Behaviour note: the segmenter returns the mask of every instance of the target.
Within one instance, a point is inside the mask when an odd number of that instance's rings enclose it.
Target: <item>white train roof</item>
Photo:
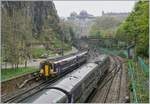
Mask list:
[[[102,55],[98,56],[100,57],[99,60],[100,61],[104,61],[107,57],[108,59],[108,55],[104,54]]]
[[[83,55],[87,53],[87,51],[85,52],[83,52],[76,55],[74,55],[70,57],[65,58],[54,62],[54,63],[58,63],[63,61],[67,61],[77,57],[78,56],[79,56]]]
[[[94,63],[89,63],[85,65],[74,71],[70,74],[68,75],[64,78],[60,80],[53,85],[53,87],[57,87],[65,90],[69,92],[71,92],[73,88],[81,82],[85,77],[86,76],[94,70],[92,69],[95,69],[98,65]],[[33,103],[52,103],[56,102],[55,103],[59,101],[62,97],[65,97],[67,99],[66,95],[62,92],[58,90],[54,89],[48,89],[50,90],[45,90],[45,92],[42,92],[39,97],[39,93],[37,96],[38,97],[31,98],[26,102]]]
[[[62,81],[55,85],[55,87],[60,87],[68,91],[69,92],[70,92],[72,88],[84,78],[86,78],[84,77],[88,75],[87,74],[91,72],[92,71],[94,71],[92,70],[98,66],[98,65],[94,63],[90,63],[88,64],[87,64],[84,66],[80,68],[76,71],[75,71],[62,80]]]

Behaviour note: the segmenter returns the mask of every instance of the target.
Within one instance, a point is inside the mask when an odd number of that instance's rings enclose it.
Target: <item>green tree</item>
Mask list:
[[[121,21],[118,19],[114,17],[108,16],[103,16],[101,17],[97,17],[92,26],[90,30],[90,34],[94,36],[98,36],[98,35],[103,37],[106,36],[114,36],[114,31],[115,33],[116,28],[120,23]]]
[[[60,43],[61,37],[61,28],[62,28],[59,24],[59,18],[56,11],[55,7],[52,1],[41,1],[37,2],[27,1],[2,1],[2,61],[7,63],[11,63],[13,68],[14,67],[18,67],[18,63],[19,64],[25,63],[25,66],[27,66],[27,60],[29,60],[32,56],[33,49],[32,48],[32,43],[35,41],[40,43],[37,43],[44,46],[46,50],[43,49],[45,54],[45,51],[56,51],[53,49],[62,47],[61,46],[61,41]],[[64,44],[64,45],[65,50],[70,48],[70,46],[66,44]],[[69,34],[69,27],[65,26],[66,30]],[[66,43],[68,40],[67,35],[66,37]]]
[[[149,43],[148,45],[149,35],[149,23],[148,25],[149,19],[148,20],[149,16],[149,6],[148,1],[143,1],[145,0],[141,1],[140,1],[136,3],[134,9],[127,18],[118,28],[116,33],[116,37],[121,40],[123,40],[129,44],[133,44],[133,42],[136,46],[136,51],[138,55],[149,56],[148,51],[149,47],[148,49]]]

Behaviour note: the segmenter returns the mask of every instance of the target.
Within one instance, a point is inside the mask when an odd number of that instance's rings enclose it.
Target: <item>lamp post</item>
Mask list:
[[[63,50],[64,42],[64,38],[63,34],[64,36],[64,32],[61,28],[61,54],[63,57],[64,53],[64,48]]]

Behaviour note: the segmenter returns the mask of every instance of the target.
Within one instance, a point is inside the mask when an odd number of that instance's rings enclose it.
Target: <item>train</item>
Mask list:
[[[80,51],[76,53],[70,54],[65,56],[52,59],[48,59],[41,62],[40,63],[40,67],[39,76],[46,79],[50,77],[58,76],[58,75],[71,71],[76,68],[83,64],[87,61],[88,55],[88,50],[83,50],[81,51]]]
[[[108,71],[110,62],[109,57],[106,55],[101,55],[101,60],[97,63],[87,63],[84,65],[83,65],[77,69],[72,72],[68,74],[62,79],[61,79],[50,86],[45,88],[38,93],[23,101],[23,103],[84,103],[90,95],[93,90],[97,88],[97,85],[100,80],[104,74]]]

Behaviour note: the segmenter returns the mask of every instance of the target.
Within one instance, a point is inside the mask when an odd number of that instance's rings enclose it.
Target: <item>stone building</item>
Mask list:
[[[122,12],[118,13],[112,12],[104,13],[104,11],[102,11],[102,16],[107,16],[116,17],[122,19],[126,18],[127,17],[129,13],[128,12],[126,13],[124,12],[120,13]]]
[[[76,22],[78,24],[79,24],[80,29],[79,32],[80,36],[79,34],[79,38],[82,37],[89,35],[88,34],[88,23],[94,20],[95,18],[95,17],[87,12],[88,11],[82,10],[78,15],[76,12],[72,12],[70,15],[70,17],[68,17],[68,21],[69,20]]]
[[[78,14],[75,12],[73,12],[69,15],[71,16],[67,18],[67,19],[76,23],[79,25],[79,28],[78,31],[79,29],[78,36],[76,37],[81,38],[79,37],[84,37],[89,35],[89,32],[92,21],[96,19],[96,17],[88,13],[87,11],[83,10]],[[120,19],[120,21],[124,20],[128,15],[130,13],[114,13],[112,12],[106,13],[105,14],[103,10],[102,12],[102,16],[108,16],[117,17],[115,18]]]

